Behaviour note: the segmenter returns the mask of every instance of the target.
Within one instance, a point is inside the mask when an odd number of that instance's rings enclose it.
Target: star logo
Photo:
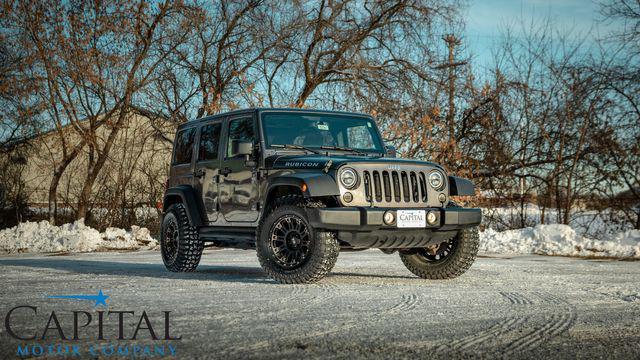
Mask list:
[[[95,301],[94,307],[99,305],[108,306],[106,301],[109,297],[108,295],[104,295],[101,289],[100,289],[97,295],[58,295],[48,296],[48,298],[53,299],[65,299],[82,300],[86,300]]]

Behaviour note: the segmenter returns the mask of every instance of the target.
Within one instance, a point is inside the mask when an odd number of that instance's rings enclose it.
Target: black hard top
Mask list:
[[[178,126],[178,129],[191,126],[203,122],[219,118],[237,115],[256,113],[268,111],[288,112],[297,113],[306,113],[315,114],[319,113],[332,114],[339,114],[353,116],[371,117],[371,115],[362,113],[330,110],[311,109],[291,108],[261,108],[258,107],[254,108],[250,108],[231,111],[202,117],[182,124]]]

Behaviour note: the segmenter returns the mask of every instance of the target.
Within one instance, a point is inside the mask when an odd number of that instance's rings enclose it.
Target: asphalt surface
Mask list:
[[[20,255],[0,258],[0,310],[4,321],[9,310],[18,305],[37,306],[37,315],[25,307],[14,311],[10,317],[11,329],[22,337],[37,335],[37,340],[20,341],[11,337],[4,326],[0,329],[0,358],[15,358],[20,346],[29,346],[31,357],[49,344],[78,345],[81,357],[116,358],[118,344],[124,357],[150,358],[169,354],[170,344],[179,358],[356,358],[425,358],[494,357],[517,358],[549,357],[562,358],[640,358],[640,262],[593,260],[541,256],[481,257],[465,276],[449,281],[427,281],[416,278],[404,268],[397,254],[387,255],[375,250],[341,254],[332,274],[320,283],[312,285],[279,285],[264,276],[253,251],[229,250],[207,250],[197,272],[177,274],[165,271],[158,252],[104,253],[57,256]],[[61,340],[54,321],[47,326],[51,311],[55,311],[65,338],[73,337],[73,310],[89,312],[94,320],[85,327],[79,326],[79,340]],[[117,341],[118,314],[104,315],[103,341],[98,339],[98,311],[134,311],[123,316],[123,337],[131,338],[139,321],[143,324],[135,340]],[[181,340],[152,340],[141,315],[144,310],[157,337],[164,338],[164,311],[170,311],[170,337],[181,336]],[[93,300],[49,299],[52,295],[96,295],[100,289],[108,296],[108,307],[94,305]],[[46,327],[50,328],[43,340],[41,335]],[[113,356],[108,349],[112,344],[116,350]],[[87,321],[81,313],[79,325]]]

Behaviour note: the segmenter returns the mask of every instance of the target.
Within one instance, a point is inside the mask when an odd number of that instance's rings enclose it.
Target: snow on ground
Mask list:
[[[630,230],[628,225],[621,226],[621,222],[615,219],[620,217],[610,211],[598,213],[584,212],[572,218],[571,226],[555,224],[539,225],[508,231],[506,224],[513,223],[518,214],[518,209],[510,207],[505,208],[483,209],[486,229],[480,234],[481,238],[480,251],[486,253],[511,254],[532,254],[629,258],[640,258],[640,230]],[[0,231],[0,253],[33,252],[86,252],[103,250],[124,249],[157,248],[158,243],[150,235],[148,229],[135,226],[129,231],[117,228],[110,228],[101,233],[80,221],[60,226],[52,226],[47,221],[22,223],[16,227]],[[539,219],[541,212],[537,205],[527,204],[525,215],[528,223],[535,224]],[[143,217],[156,211],[152,208],[138,208],[135,213]],[[544,216],[547,222],[552,221],[555,215],[554,210],[547,209]]]
[[[134,226],[128,231],[117,228],[108,228],[102,232],[85,225],[83,219],[78,221],[60,226],[51,225],[48,221],[32,222],[24,222],[12,228],[5,229],[0,231],[0,253],[15,253],[20,252],[43,253],[66,252],[87,252],[105,250],[128,249],[152,249],[157,247],[157,241],[151,237],[148,229]]]
[[[413,275],[404,267],[397,254],[387,255],[375,250],[342,253],[331,273],[317,284],[299,285],[277,284],[264,273],[253,251],[207,249],[196,271],[188,273],[168,272],[162,264],[160,254],[154,251],[86,253],[60,257],[35,254],[0,256],[2,279],[0,310],[24,304],[38,305],[38,315],[28,311],[14,311],[11,319],[22,333],[37,327],[40,336],[52,310],[58,315],[65,334],[73,334],[72,311],[85,310],[94,317],[90,325],[79,328],[79,340],[59,341],[56,330],[48,331],[46,340],[23,341],[12,338],[4,331],[0,332],[0,359],[15,359],[17,346],[58,343],[77,345],[82,355],[74,357],[54,353],[36,358],[125,358],[117,354],[91,355],[87,349],[93,345],[99,354],[103,345],[173,345],[177,346],[177,358],[264,359],[468,359],[472,358],[555,359],[640,359],[640,262],[580,260],[572,258],[543,256],[480,257],[463,276],[447,281],[424,280]],[[148,330],[141,329],[136,340],[117,340],[119,323],[118,316],[106,314],[102,323],[105,341],[96,341],[98,312],[108,310],[91,302],[65,299],[45,299],[49,295],[96,294],[101,288],[108,297],[108,309],[134,311],[124,317],[125,338],[130,339],[144,310],[159,337],[163,337],[164,311],[170,311],[170,334],[181,341],[153,341]],[[125,357],[132,360],[154,360],[159,358],[139,351]]]
[[[481,232],[480,251],[489,253],[510,254],[532,254],[605,257],[640,258],[640,230],[630,230],[618,233],[607,240],[595,240],[580,235],[570,226],[558,224],[538,225],[521,229],[504,231],[500,232],[490,229]]]

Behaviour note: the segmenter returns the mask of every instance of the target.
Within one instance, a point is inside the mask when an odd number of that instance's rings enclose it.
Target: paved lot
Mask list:
[[[164,271],[158,252],[106,253],[63,256],[37,256],[27,255],[0,257],[1,290],[0,309],[3,318],[12,307],[26,304],[39,307],[37,315],[23,307],[10,316],[13,329],[24,336],[38,335],[38,340],[20,341],[10,337],[4,326],[0,330],[0,358],[15,357],[19,345],[76,344],[84,356],[114,357],[100,351],[102,345],[119,345],[139,357],[147,358],[169,352],[168,345],[174,346],[179,358],[289,358],[330,356],[335,358],[456,357],[479,355],[486,357],[535,357],[640,358],[640,262],[586,260],[544,256],[481,257],[465,276],[451,281],[427,281],[416,278],[405,269],[397,255],[385,255],[375,250],[341,254],[333,273],[318,285],[279,285],[264,276],[252,251],[230,250],[208,250],[196,274],[175,274]],[[98,340],[98,311],[107,309],[90,301],[46,298],[51,295],[96,294],[100,288],[109,296],[108,309],[134,311],[123,318],[124,336],[130,339],[145,310],[158,338],[164,336],[164,311],[170,311],[170,335],[183,337],[180,341],[152,341],[148,330],[140,329],[136,340],[117,341],[118,323],[116,314],[104,314],[103,329],[105,340]],[[53,310],[66,337],[73,337],[73,310],[83,310],[92,315],[92,323],[79,329],[79,341],[61,341],[53,322],[43,341],[41,335]],[[79,325],[86,323],[85,314],[80,314]]]

